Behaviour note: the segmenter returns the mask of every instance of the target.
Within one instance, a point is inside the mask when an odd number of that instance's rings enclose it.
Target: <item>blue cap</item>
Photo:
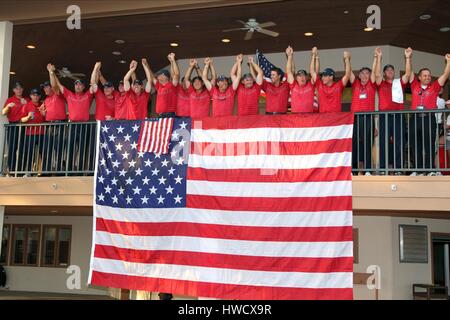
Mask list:
[[[334,78],[335,72],[332,68],[331,68],[325,68],[323,72],[322,71],[321,76],[333,76]]]
[[[109,82],[107,82],[102,86],[107,87],[113,87],[114,89],[114,87],[113,83],[108,81]]]
[[[84,81],[81,79],[77,79],[74,81],[74,85],[76,85],[78,83],[85,85]]]
[[[386,69],[391,68],[394,70],[395,70],[394,66],[390,64],[388,64],[383,67],[383,72],[387,71],[386,70]]]
[[[34,88],[30,91],[30,95],[35,95],[33,94],[41,95],[41,90],[37,88]]]
[[[170,74],[168,70],[164,69],[161,70],[157,72],[157,76],[162,75],[160,74],[167,76],[165,77],[170,78]]]
[[[296,74],[297,75],[303,75],[307,76],[308,74],[306,70],[300,69],[302,70],[298,70]]]
[[[48,86],[52,86],[51,85],[50,81],[47,81],[43,82],[40,86],[43,88]]]
[[[220,77],[217,77],[216,81],[218,82],[221,81],[228,81],[228,78],[226,76],[222,75],[218,76]]]
[[[137,79],[135,80],[134,80],[133,84],[135,84],[142,85],[142,81],[138,79]]]
[[[20,82],[16,81],[15,83],[14,81],[13,88],[19,88],[17,87],[22,88],[23,88],[22,84]]]

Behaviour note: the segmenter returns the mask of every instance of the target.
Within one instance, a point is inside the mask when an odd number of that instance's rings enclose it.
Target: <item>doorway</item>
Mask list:
[[[436,233],[431,233],[432,255],[432,277],[434,285],[441,285],[450,288],[450,234]]]

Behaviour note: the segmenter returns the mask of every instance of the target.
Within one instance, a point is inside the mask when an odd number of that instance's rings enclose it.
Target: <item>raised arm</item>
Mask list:
[[[261,68],[254,62],[254,58],[252,56],[248,56],[248,61],[250,65],[254,70],[256,72],[255,81],[258,85],[262,85],[263,81],[263,72]]]
[[[215,67],[212,59],[210,58],[209,57],[210,61],[211,78],[211,80],[210,80],[212,85],[215,86],[216,84],[217,75]]]
[[[345,73],[342,79],[341,79],[344,86],[344,88],[347,84],[351,76],[352,71],[350,62],[351,56],[349,52],[345,51],[344,52],[344,57]]]
[[[314,84],[317,80],[318,73],[319,67],[319,59],[317,47],[313,47],[311,51],[310,71],[311,78],[311,82]]]
[[[175,53],[170,53],[168,56],[168,60],[170,61],[171,69],[172,84],[175,86],[177,86],[179,82],[180,77],[180,73],[178,63],[177,65]]]
[[[295,78],[294,80],[293,60],[293,50],[291,46],[288,46],[287,50],[286,48],[286,53],[287,59],[286,68],[287,80],[289,84],[295,83],[294,82]]]
[[[446,64],[446,68],[445,66],[444,72],[437,80],[440,86],[444,86],[446,82],[450,75],[450,54],[446,54],[445,56]]]
[[[196,68],[197,64],[197,60],[195,59],[191,59],[189,62],[189,66],[185,74],[185,84],[186,88],[189,88],[191,84],[190,80],[192,72],[193,72],[194,68]]]
[[[131,87],[130,82],[131,81],[129,81],[133,73],[136,71],[137,65],[138,64],[137,61],[133,60],[130,64],[130,66],[129,70],[124,77],[124,89],[125,91],[129,91]]]
[[[97,74],[98,75],[97,84],[99,79],[99,81],[100,81],[103,86],[106,82],[108,82],[106,78],[103,75],[100,69]]]
[[[149,93],[151,92],[152,84],[152,76],[149,65],[147,59],[143,58],[141,61],[146,75],[147,81],[145,89],[146,92]]]
[[[47,66],[47,69],[49,73],[50,82],[53,89],[56,93],[59,93],[64,94],[64,88],[59,81],[55,73],[56,68],[55,67],[53,64],[49,63]]]
[[[405,50],[405,73],[402,77],[402,82],[405,83],[412,82],[413,78],[412,71],[412,63],[411,58],[412,60],[412,54],[413,50],[409,47]]]
[[[202,74],[202,79],[208,91],[211,91],[213,85],[209,79],[208,78],[208,71],[211,66],[211,59],[209,58],[205,58],[204,62],[205,64]]]
[[[242,76],[242,66],[243,56],[242,54],[238,54],[240,55],[236,56],[236,61],[232,68],[230,72],[230,76],[232,81],[232,86],[234,90],[237,90],[238,87]]]
[[[377,49],[381,49],[380,48],[376,48],[374,51],[374,54],[372,68],[370,79],[372,83],[376,83],[377,77],[377,67],[379,63],[378,59],[377,50]]]
[[[99,77],[98,74],[101,67],[101,62],[96,62],[93,69],[90,80],[90,92],[93,93],[97,92],[98,88],[98,85],[97,85]]]
[[[382,51],[379,47],[375,49],[375,55],[377,62],[375,69],[375,81],[377,85],[380,85],[382,81],[381,65],[382,59]]]

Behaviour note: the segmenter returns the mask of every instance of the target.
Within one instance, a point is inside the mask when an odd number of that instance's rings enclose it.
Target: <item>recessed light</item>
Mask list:
[[[36,47],[35,46],[30,44],[30,45],[25,46],[29,49],[35,49]]]
[[[116,42],[114,43],[119,44],[123,44],[126,42],[124,40],[118,39],[114,41]]]
[[[226,38],[220,40],[224,43],[229,43],[232,41],[230,39]]]
[[[440,29],[441,32],[446,32],[450,31],[450,27],[443,27],[441,28]]]
[[[170,43],[170,46],[173,47],[177,47],[180,45],[177,43]]]
[[[346,10],[345,9],[344,14],[348,14],[349,12],[350,11]]]
[[[179,28],[180,28],[180,25],[177,25],[174,27]]]
[[[95,52],[92,50],[89,51],[90,55],[91,54]]]
[[[17,74],[13,71],[10,71],[9,73],[10,75],[14,75]]]
[[[363,29],[364,31],[369,32],[374,30],[375,29],[371,27],[367,27]]]
[[[113,51],[112,53],[113,55],[117,55],[117,56],[121,55],[121,52],[117,51]]]
[[[424,14],[418,17],[420,18],[418,19],[423,20],[427,20],[431,18],[431,15],[427,14]]]
[[[50,212],[55,214],[58,213],[58,210],[51,210]]]
[[[125,64],[127,62],[124,60],[119,60],[118,62],[122,64]]]
[[[305,33],[304,34],[304,35],[309,37],[314,35],[313,34],[312,32],[307,32]]]

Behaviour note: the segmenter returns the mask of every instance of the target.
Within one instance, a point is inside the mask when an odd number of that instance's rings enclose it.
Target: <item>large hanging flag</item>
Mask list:
[[[139,121],[105,121],[100,124],[95,183],[93,246],[89,282],[100,286],[226,299],[352,299],[353,275],[351,158],[353,118],[351,114],[290,115],[207,118],[193,122],[189,119],[174,119],[168,155],[138,151],[137,142],[144,125]]]

